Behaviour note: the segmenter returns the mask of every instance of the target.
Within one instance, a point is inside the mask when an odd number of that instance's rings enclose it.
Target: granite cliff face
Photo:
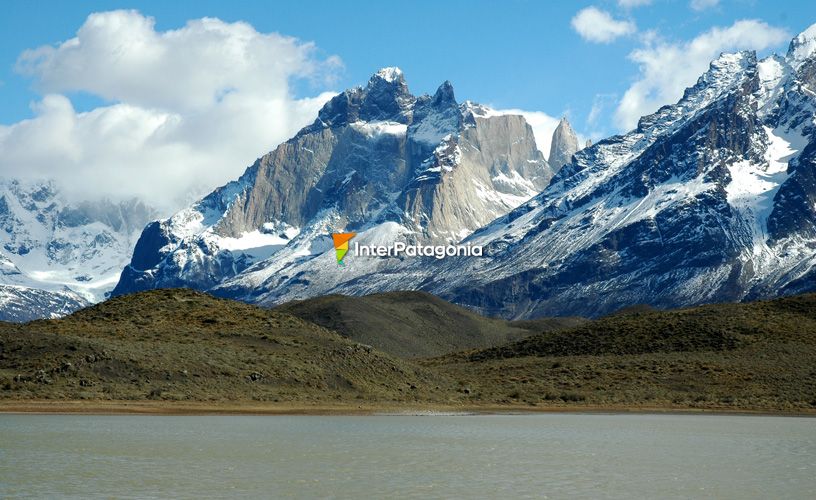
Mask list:
[[[557,172],[561,168],[565,165],[570,163],[574,154],[579,151],[578,139],[576,134],[566,118],[563,116],[553,133],[549,157],[548,162],[553,170]]]
[[[450,82],[443,83],[434,95],[412,96],[400,69],[386,68],[373,75],[365,87],[358,87],[339,94],[324,106],[314,123],[254,163],[239,179],[226,185],[171,218],[150,223],[143,232],[113,294],[120,294],[158,287],[189,287],[206,290],[217,288],[220,293],[249,300],[285,287],[290,279],[303,283],[309,273],[313,282],[334,283],[334,278],[322,278],[322,265],[331,247],[329,232],[354,231],[375,238],[401,237],[411,242],[455,242],[534,196],[548,184],[553,173],[536,146],[532,130],[521,116],[502,115],[478,104],[457,102]],[[314,286],[309,295],[320,293]]]

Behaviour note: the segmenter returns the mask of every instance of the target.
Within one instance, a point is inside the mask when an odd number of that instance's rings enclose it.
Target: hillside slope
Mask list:
[[[233,400],[284,401],[446,400],[448,394],[454,394],[451,383],[438,374],[391,357],[345,339],[335,333],[292,316],[182,289],[145,292],[111,300],[58,320],[41,320],[25,324],[0,324],[0,398],[97,399],[157,399],[210,401]]]
[[[549,404],[577,403],[590,405],[765,409],[796,411],[816,409],[816,293],[772,300],[741,304],[718,304],[678,310],[622,313],[592,321],[572,329],[544,333],[499,347],[455,354],[423,362],[470,385],[473,399],[508,403]]]
[[[285,304],[274,309],[292,314],[300,318],[336,331],[342,335],[355,341],[370,345],[381,351],[403,358],[431,357],[461,350],[496,346],[546,330],[577,325],[581,318],[550,318],[546,320],[512,323],[502,320],[484,317],[424,292],[389,292],[359,297],[332,295]]]
[[[573,328],[542,333],[493,348],[460,352],[430,359],[404,360],[352,341],[322,327],[277,310],[271,311],[186,290],[157,290],[114,299],[59,320],[42,320],[24,324],[0,323],[0,399],[8,404],[36,400],[140,401],[155,400],[171,409],[177,400],[217,405],[230,402],[274,408],[289,404],[381,408],[394,404],[416,408],[509,408],[560,407],[621,409],[662,408],[816,412],[816,294],[745,304],[720,304],[673,311],[631,311],[585,323]],[[407,294],[391,294],[368,300],[387,315],[404,314],[408,322],[425,316],[423,335],[448,326],[443,317],[431,313],[450,309],[431,298]],[[358,303],[327,296],[328,310],[354,311]],[[475,318],[464,316],[460,325],[471,325]],[[340,326],[346,327],[351,316],[341,316]],[[374,314],[357,315],[367,321]]]

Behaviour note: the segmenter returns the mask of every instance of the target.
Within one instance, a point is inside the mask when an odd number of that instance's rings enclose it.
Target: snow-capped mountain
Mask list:
[[[786,55],[758,59],[753,51],[721,55],[678,102],[642,118],[634,131],[603,140],[574,154],[548,184],[551,170],[535,148],[532,133],[521,117],[499,115],[473,103],[457,104],[447,83],[433,96],[412,97],[398,70],[382,70],[364,87],[342,93],[325,106],[315,123],[261,159],[241,177],[170,219],[151,223],[142,235],[115,293],[162,286],[191,286],[265,305],[327,293],[361,294],[396,289],[423,289],[488,314],[517,318],[562,314],[600,315],[638,302],[664,307],[759,298],[816,290],[816,25],[794,38]],[[358,244],[459,241],[484,247],[484,257],[429,258],[350,258],[338,267],[328,233],[354,230]]]
[[[486,257],[414,264],[390,276],[369,276],[346,287],[352,294],[390,286],[398,280],[404,288],[420,287],[486,313],[514,318],[558,314],[600,315],[628,305],[643,303],[666,307],[761,298],[816,289],[816,56],[816,24],[793,40],[786,55],[757,60],[753,51],[721,55],[678,102],[641,119],[633,132],[607,139],[574,155],[572,162],[561,169],[541,194],[470,236],[468,242],[484,245]]]
[[[155,216],[154,212],[138,201],[116,203],[109,201],[70,203],[62,196],[53,182],[37,182],[3,179],[0,183],[0,320],[21,321],[43,317],[59,316],[103,299],[113,287],[132,247],[145,223]]]
[[[37,318],[57,317],[89,305],[88,301],[68,288],[63,286],[46,285],[47,290],[39,283],[27,276],[9,259],[4,254],[0,253],[0,321],[26,321]]]
[[[337,95],[323,107],[314,123],[255,162],[239,179],[224,186],[169,219],[151,222],[142,234],[113,294],[127,293],[150,288],[186,286],[204,290],[218,288],[219,293],[253,301],[285,289],[295,295],[306,286],[311,296],[353,277],[355,273],[372,271],[351,266],[338,276],[329,232],[351,231],[362,233],[359,241],[403,239],[410,242],[455,242],[533,197],[548,184],[553,173],[536,146],[532,129],[520,115],[503,115],[472,102],[457,103],[450,82],[443,83],[433,96],[412,96],[399,68],[386,68],[373,75],[365,87],[357,87]],[[377,267],[395,264],[381,261]]]

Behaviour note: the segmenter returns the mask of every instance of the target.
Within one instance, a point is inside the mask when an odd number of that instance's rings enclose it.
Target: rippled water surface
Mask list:
[[[0,497],[115,497],[119,498],[284,497],[399,497],[670,498],[816,498],[816,419],[783,417],[680,415],[539,414],[535,415],[446,416],[90,416],[0,415]]]

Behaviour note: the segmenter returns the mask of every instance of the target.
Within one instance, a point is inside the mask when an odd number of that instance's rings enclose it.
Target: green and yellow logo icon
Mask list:
[[[333,233],[332,236],[336,252],[336,256],[338,264],[342,266],[344,264],[343,260],[349,249],[349,242],[357,233]]]

